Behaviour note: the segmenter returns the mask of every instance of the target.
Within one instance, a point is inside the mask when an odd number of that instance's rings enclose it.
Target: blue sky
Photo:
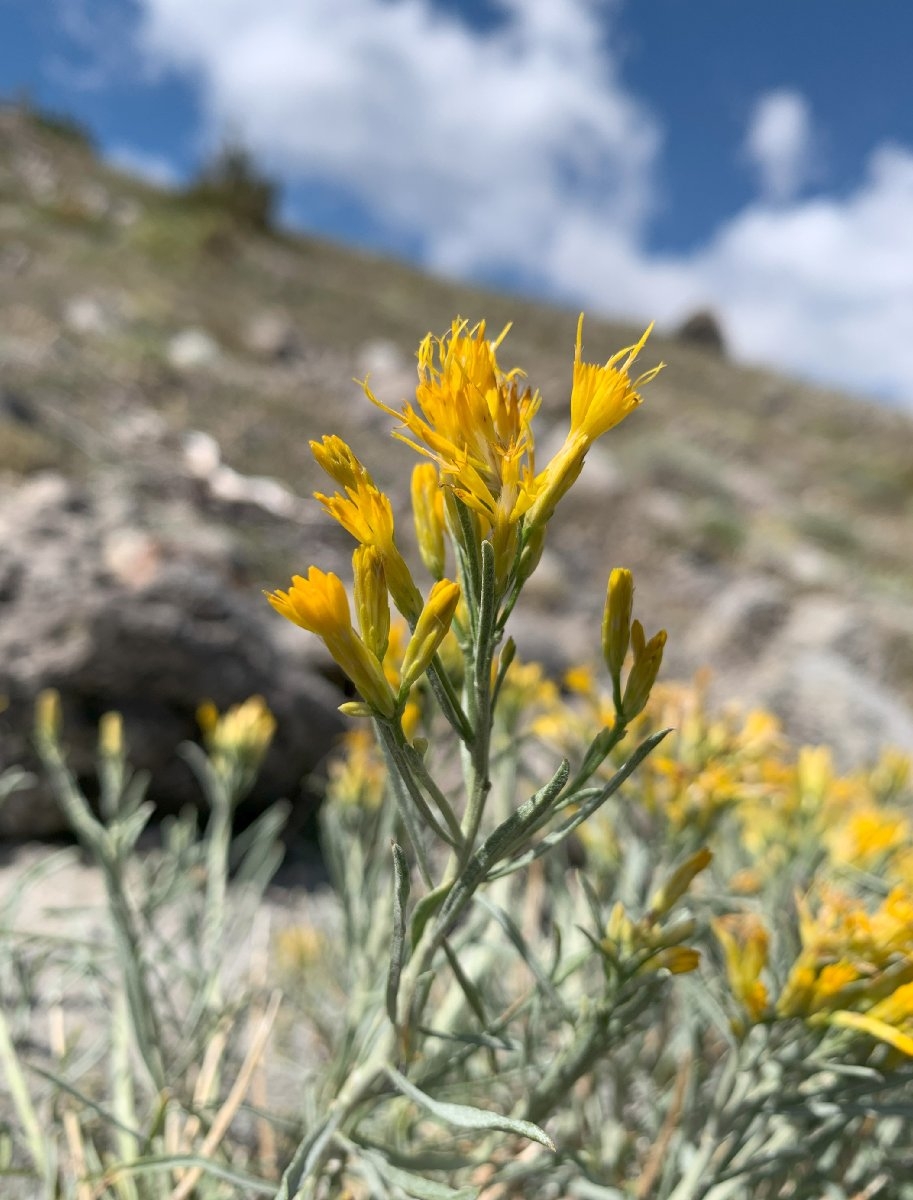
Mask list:
[[[0,0],[0,91],[26,88],[40,104],[84,119],[109,157],[163,180],[185,178],[226,132],[241,137],[284,186],[286,219],[306,229],[409,258],[440,272],[508,286],[596,310],[670,325],[705,304],[720,313],[736,356],[913,406],[913,8],[892,0],[453,0]]]

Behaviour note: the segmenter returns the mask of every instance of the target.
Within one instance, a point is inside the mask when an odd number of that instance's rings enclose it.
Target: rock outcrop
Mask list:
[[[39,474],[5,491],[0,508],[0,693],[8,702],[0,717],[0,765],[33,765],[30,736],[34,698],[45,687],[61,691],[71,766],[92,787],[97,719],[106,710],[122,711],[133,764],[151,772],[150,796],[164,812],[199,801],[199,790],[175,750],[182,741],[197,737],[195,707],[208,698],[222,709],[255,693],[263,695],[278,719],[278,732],[251,805],[285,796],[307,808],[301,785],[332,747],[341,723],[335,708],[344,696],[320,671],[321,661],[309,658],[311,640],[275,617],[254,581],[246,577],[243,558],[226,517],[204,507],[211,501],[193,480],[177,475],[145,480],[146,490],[120,472],[104,473],[90,486],[78,486],[56,473]],[[64,824],[52,797],[40,783],[8,798],[0,810],[0,835],[19,838],[60,832]]]

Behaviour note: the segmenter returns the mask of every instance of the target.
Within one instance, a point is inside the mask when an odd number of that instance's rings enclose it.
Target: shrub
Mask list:
[[[250,153],[237,143],[227,143],[184,192],[185,198],[194,204],[226,213],[240,226],[263,232],[271,231],[274,227],[278,190],[277,184],[258,170]]]
[[[421,458],[412,476],[412,514],[429,588],[421,588],[397,545],[392,506],[350,447],[334,436],[311,445],[337,490],[319,501],[353,537],[353,610],[341,579],[314,566],[268,598],[281,615],[319,636],[360,696],[341,706],[356,722],[332,768],[322,816],[324,850],[339,893],[342,932],[293,927],[276,940],[277,964],[287,990],[280,1036],[295,1055],[294,1033],[307,1025],[317,1047],[312,1063],[292,1059],[300,1100],[292,1114],[271,1110],[263,1084],[245,1116],[242,1105],[260,1067],[268,1079],[267,1043],[281,1003],[230,964],[251,937],[243,929],[274,865],[281,810],[270,811],[232,847],[231,816],[273,732],[270,715],[256,698],[225,715],[201,709],[205,746],[187,750],[211,806],[201,834],[191,814],[167,827],[163,850],[140,861],[133,850],[149,815],[140,780],[129,776],[119,719],[104,718],[99,743],[101,817],[94,815],[66,768],[53,696],[40,705],[36,741],[65,813],[102,872],[109,900],[108,937],[78,945],[11,935],[2,941],[0,1046],[17,1144],[8,1167],[55,1196],[118,1195],[134,1200],[266,1194],[285,1200],[396,1198],[744,1200],[857,1195],[913,1197],[913,875],[908,760],[889,754],[872,770],[840,777],[823,748],[792,753],[771,716],[708,715],[700,690],[657,685],[666,634],[647,635],[634,613],[633,578],[621,567],[608,574],[599,671],[578,667],[559,685],[518,658],[506,626],[542,551],[552,513],[576,480],[590,445],[634,408],[655,370],[633,381],[628,372],[646,339],[600,366],[574,357],[568,437],[550,463],[534,469],[532,424],[539,400],[516,371],[503,371],[484,327],[457,321],[446,336],[421,343],[417,403],[394,414]],[[49,1065],[35,1055],[35,988],[46,971],[64,996],[86,988],[110,1008],[111,1027],[67,1034],[64,1015],[53,1018]]]

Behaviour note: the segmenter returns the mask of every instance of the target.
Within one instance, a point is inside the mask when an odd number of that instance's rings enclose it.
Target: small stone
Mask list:
[[[221,451],[218,441],[211,435],[201,430],[191,430],[185,436],[183,442],[183,460],[185,468],[193,478],[207,479],[214,475],[221,463]]]
[[[197,328],[189,328],[173,336],[167,344],[166,355],[169,365],[178,370],[193,370],[213,365],[221,357],[221,350],[215,339],[204,330]]]
[[[243,334],[243,343],[250,353],[261,359],[282,362],[288,362],[303,356],[303,347],[299,333],[288,315],[279,311],[269,310],[259,314],[252,319]]]
[[[79,334],[99,335],[110,333],[112,326],[110,318],[97,298],[86,295],[74,297],[67,302],[64,312],[64,322],[71,331]]]
[[[102,557],[105,566],[113,578],[130,590],[139,590],[151,583],[158,571],[162,561],[161,546],[150,534],[143,530],[126,528],[114,531],[105,538],[102,549]]]

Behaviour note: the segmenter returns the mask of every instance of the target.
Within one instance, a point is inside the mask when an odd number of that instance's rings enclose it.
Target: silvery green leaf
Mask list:
[[[444,902],[453,885],[449,883],[439,887],[425,895],[417,904],[413,913],[410,938],[412,950],[416,947],[428,922]]]
[[[647,756],[672,730],[664,729],[648,737],[632,754],[603,788],[586,790],[586,799],[582,802],[574,815],[546,836],[531,850],[492,873],[489,878],[493,880],[513,873],[545,854],[564,841],[585,821],[607,801],[630,776]],[[573,800],[580,800],[580,794],[574,794]]]
[[[419,1031],[426,1036],[468,1045],[472,1045],[495,1050],[513,1050],[517,1049],[517,1044],[503,1037],[498,1037],[486,1034],[465,1032],[457,1033],[436,1030],[432,1027],[419,1026]]]
[[[557,1149],[546,1132],[532,1122],[508,1117],[498,1113],[465,1105],[436,1101],[422,1091],[392,1067],[388,1065],[386,1072],[394,1086],[404,1095],[445,1123],[461,1128],[476,1130],[497,1130],[514,1134],[536,1142],[553,1151]]]
[[[381,1155],[364,1151],[361,1156],[369,1161],[385,1182],[399,1189],[412,1200],[474,1200],[479,1194],[479,1189],[474,1187],[457,1188],[419,1176],[394,1166]]]
[[[393,927],[386,993],[386,1001],[387,1011],[391,1021],[396,1024],[396,1005],[400,978],[406,955],[406,910],[410,889],[409,866],[402,848],[395,842],[391,843],[394,867],[393,912]]]
[[[565,1019],[569,1019],[571,1014],[555,988],[552,981],[527,942],[517,924],[504,909],[488,900],[484,895],[478,895],[476,899],[492,916],[502,929],[536,980],[542,993],[547,996],[555,1009]]]
[[[451,925],[485,879],[498,877],[493,868],[524,840],[525,836],[548,811],[556,801],[569,776],[569,762],[565,759],[560,764],[552,778],[493,831],[471,857],[465,868],[453,885],[441,915],[440,926],[445,931]]]

